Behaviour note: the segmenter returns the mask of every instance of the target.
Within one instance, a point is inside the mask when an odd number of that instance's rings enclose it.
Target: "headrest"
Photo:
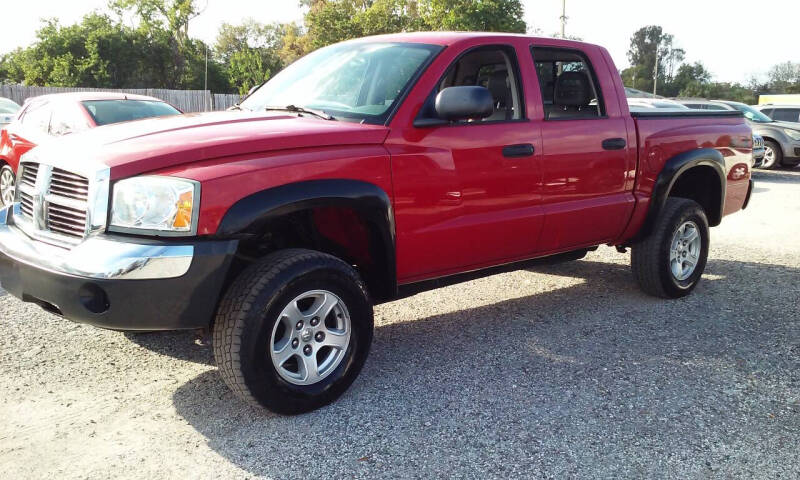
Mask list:
[[[495,102],[506,103],[510,94],[510,90],[508,80],[508,72],[503,70],[499,71],[493,72],[489,78],[487,87],[491,93],[495,101]]]
[[[564,72],[558,78],[556,83],[553,103],[557,105],[578,107],[588,105],[593,97],[588,76],[583,72]]]

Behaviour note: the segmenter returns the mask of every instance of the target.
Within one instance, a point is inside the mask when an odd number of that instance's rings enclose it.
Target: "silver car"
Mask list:
[[[11,123],[19,110],[21,108],[18,104],[11,100],[0,96],[0,130],[2,130],[7,124]]]
[[[778,121],[796,123],[800,124],[800,105],[788,105],[767,104],[763,105],[754,106],[754,108],[760,111],[774,120]]]
[[[739,102],[716,100],[678,99],[675,100],[692,109],[713,110],[737,110],[742,112],[750,125],[754,133],[763,137],[765,152],[762,168],[768,169],[784,167],[794,167],[800,164],[800,123],[796,123],[775,121],[755,108]]]

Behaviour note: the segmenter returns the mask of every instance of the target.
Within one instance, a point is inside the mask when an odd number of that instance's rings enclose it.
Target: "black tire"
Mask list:
[[[767,169],[767,170],[780,168],[782,166],[783,158],[783,153],[780,145],[773,141],[769,140],[765,140],[765,155],[764,159],[760,168]],[[774,154],[772,162],[769,162],[767,153],[771,149]]]
[[[13,183],[10,186],[11,190],[9,193],[9,195],[13,196],[13,189],[14,191],[16,181],[14,172],[9,165],[0,163],[2,166],[0,169],[0,182],[2,181],[2,177],[10,175],[10,178],[13,179]],[[8,189],[3,189],[0,185],[0,206],[7,206],[13,203],[13,199],[11,202],[7,202],[5,198],[6,190]]]
[[[224,296],[218,310],[213,330],[213,346],[215,359],[225,383],[242,399],[281,414],[297,414],[310,411],[333,402],[352,384],[366,361],[373,335],[373,311],[365,286],[353,268],[336,257],[312,250],[290,249],[273,253],[247,268],[237,277]],[[345,305],[350,316],[351,328],[350,340],[341,361],[331,373],[316,383],[308,385],[298,385],[288,382],[279,374],[270,357],[268,348],[273,330],[284,307],[299,295],[314,289],[324,289],[337,295]]]
[[[634,277],[642,290],[650,295],[666,298],[678,298],[686,296],[695,288],[701,277],[706,265],[710,240],[707,217],[702,207],[693,200],[678,198],[668,198],[664,207],[649,236],[632,246],[631,266]],[[689,277],[681,281],[673,274],[670,263],[670,250],[675,232],[687,221],[694,222],[700,235],[701,243],[699,257],[694,270]]]

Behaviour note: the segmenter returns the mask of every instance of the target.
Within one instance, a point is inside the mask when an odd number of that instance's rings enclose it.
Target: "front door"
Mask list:
[[[468,50],[454,60],[447,72],[430,94],[417,119],[435,118],[432,100],[441,89],[452,86],[477,85],[486,87],[492,94],[495,104],[494,114],[484,120],[432,126],[419,126],[393,130],[385,144],[391,153],[397,240],[398,281],[405,283],[530,256],[535,249],[543,221],[540,204],[541,164],[539,129],[525,118],[523,97],[516,54],[511,46],[499,45]]]

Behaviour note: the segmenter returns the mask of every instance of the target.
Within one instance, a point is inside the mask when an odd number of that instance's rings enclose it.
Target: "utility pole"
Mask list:
[[[567,18],[566,14],[566,0],[562,0],[562,15],[560,16],[561,24],[561,38],[565,40],[565,27],[568,16]]]
[[[207,92],[208,90],[208,46],[206,43],[205,56],[205,65],[204,86],[204,91]],[[206,103],[206,111],[208,111],[209,107]]]
[[[654,81],[653,89],[653,93],[654,97],[657,93],[658,69],[658,65],[659,57],[658,59],[659,51],[659,47],[660,43],[659,41],[659,45],[656,46],[655,59],[654,71],[653,75]]]

